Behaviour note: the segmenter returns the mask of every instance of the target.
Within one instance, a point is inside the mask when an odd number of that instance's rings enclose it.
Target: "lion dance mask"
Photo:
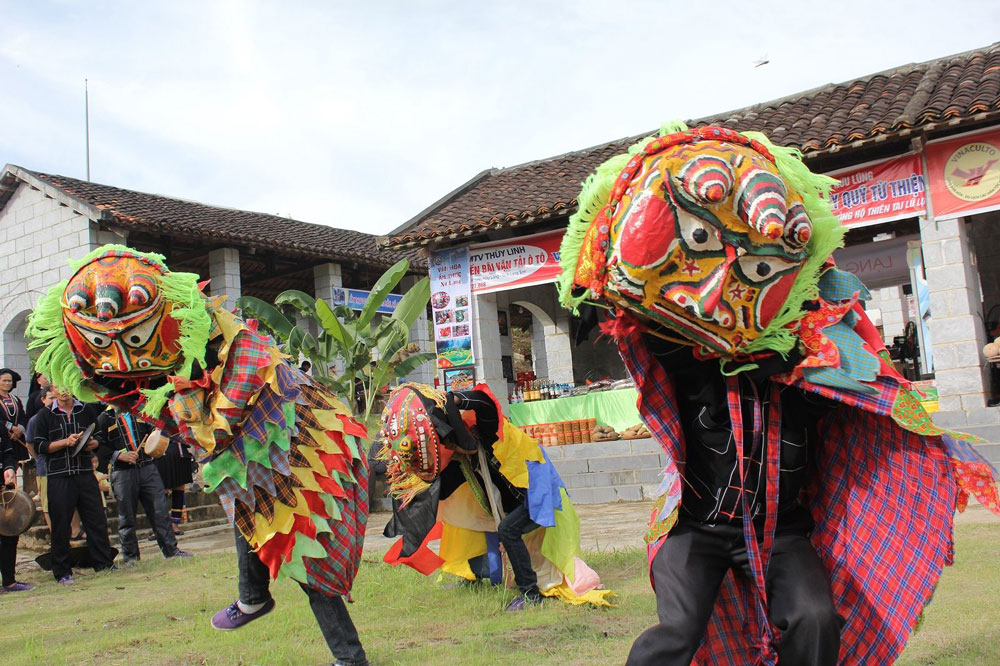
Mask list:
[[[950,556],[953,512],[972,496],[999,514],[996,471],[970,444],[975,438],[936,427],[921,405],[919,393],[892,365],[879,333],[862,310],[870,293],[856,276],[836,268],[830,257],[844,233],[824,197],[835,180],[809,172],[795,149],[774,146],[762,135],[709,126],[691,130],[678,124],[604,162],[585,183],[561,248],[560,300],[570,310],[587,300],[606,303],[613,315],[601,328],[614,339],[639,394],[639,413],[665,450],[667,461],[646,537],[651,562],[677,521],[685,480],[685,437],[674,375],[688,345],[705,375],[723,386],[734,440],[743,440],[744,428],[768,443],[768,473],[776,477],[781,423],[777,397],[765,413],[778,422],[743,422],[742,372],[767,379],[775,397],[787,385],[838,403],[817,426],[823,437],[810,451],[816,471],[804,500],[817,526],[811,536],[828,572],[838,612],[847,619],[840,652],[851,663],[887,663],[899,652]],[[766,649],[775,637],[763,613],[753,610],[751,585],[725,583],[695,663],[772,663]],[[766,483],[768,516],[777,505],[778,479]],[[900,534],[902,546],[865,535]],[[870,639],[861,641],[867,627],[890,627]],[[924,512],[935,517],[916,526],[909,517]],[[751,556],[757,573],[763,569],[762,551]],[[748,552],[757,536],[743,528]],[[867,581],[894,581],[884,589]],[[871,650],[891,658],[876,659]]]
[[[348,594],[358,566],[367,518],[367,460],[358,443],[368,434],[336,396],[290,364],[271,338],[257,331],[221,305],[224,299],[205,297],[194,274],[169,271],[161,256],[114,245],[99,248],[74,265],[74,273],[67,282],[52,287],[40,300],[28,322],[29,349],[38,354],[35,368],[85,402],[101,401],[132,412],[163,429],[165,435],[180,434],[198,458],[206,484],[217,493],[228,516],[274,576],[286,576],[329,596]]]

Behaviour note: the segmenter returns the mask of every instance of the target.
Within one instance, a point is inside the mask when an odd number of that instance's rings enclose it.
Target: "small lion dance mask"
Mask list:
[[[668,134],[652,140],[626,162],[611,187],[610,194],[587,228],[573,268],[572,286],[584,287],[618,307],[638,313],[680,338],[725,356],[738,354],[765,332],[783,308],[807,258],[807,246],[815,230],[803,197],[782,175],[770,150],[758,141],[727,129],[711,127]]]
[[[125,378],[137,378],[168,374],[180,363],[179,330],[177,321],[169,315],[173,307],[162,295],[158,280],[165,272],[161,266],[147,258],[127,251],[111,250],[83,265],[70,279],[63,293],[63,317],[66,333],[74,354],[97,375]]]
[[[435,409],[444,407],[445,394],[426,385],[406,384],[392,392],[381,417],[381,429],[379,435],[382,441],[382,452],[398,474],[411,473],[424,482],[432,482],[450,462],[452,450],[443,445],[430,413]]]

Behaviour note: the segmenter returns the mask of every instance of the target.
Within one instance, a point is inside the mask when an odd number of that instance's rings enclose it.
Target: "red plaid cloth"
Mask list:
[[[823,475],[809,485],[810,507],[816,526],[811,539],[829,574],[837,612],[846,619],[841,641],[840,664],[878,665],[894,663],[925,605],[929,602],[943,567],[952,561],[952,522],[959,491],[946,444],[940,437],[921,437],[900,428],[889,415],[894,396],[886,385],[881,396],[861,396],[824,387],[819,392],[843,404],[825,418],[822,429],[824,438],[816,452]],[[674,481],[661,489],[668,499],[653,521],[666,517],[679,506],[684,454],[684,441],[670,377],[648,349],[639,328],[631,328],[618,338],[619,351],[639,393],[638,407],[642,418],[669,456],[663,476]],[[767,630],[753,583],[729,573],[724,581],[706,634],[694,664],[716,665],[774,663],[773,647],[761,641]],[[649,545],[650,562],[662,545],[665,537]],[[799,384],[804,389],[815,390],[814,385]]]

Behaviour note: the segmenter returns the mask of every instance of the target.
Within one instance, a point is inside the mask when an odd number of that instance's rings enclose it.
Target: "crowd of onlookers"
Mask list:
[[[18,486],[38,501],[50,534],[50,552],[46,558],[56,581],[64,585],[73,583],[73,567],[91,566],[95,571],[117,570],[116,553],[110,543],[106,510],[109,495],[116,499],[121,566],[133,566],[140,558],[137,530],[137,511],[141,504],[152,529],[148,539],[156,541],[164,557],[191,557],[176,544],[185,515],[185,489],[193,480],[195,464],[181,438],[170,438],[160,449],[163,455],[153,458],[145,452],[144,442],[161,434],[128,413],[119,413],[100,404],[84,404],[64,389],[51,386],[45,376],[37,373],[32,379],[27,403],[23,403],[13,392],[22,378],[17,372],[4,367],[0,371],[0,421],[0,459],[3,469],[3,486],[8,489]],[[33,585],[15,579],[17,536],[0,536],[0,572],[2,576],[2,594],[34,589]],[[94,428],[86,441],[79,441],[93,423]]]

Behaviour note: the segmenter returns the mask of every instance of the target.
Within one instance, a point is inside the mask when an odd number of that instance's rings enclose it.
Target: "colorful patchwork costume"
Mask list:
[[[367,460],[357,442],[367,434],[340,400],[288,362],[273,342],[222,307],[222,299],[205,298],[194,274],[169,272],[161,257],[114,245],[100,248],[75,264],[76,271],[69,281],[52,287],[40,300],[28,323],[29,349],[38,350],[37,369],[84,401],[100,400],[140,416],[163,430],[164,436],[180,433],[201,463],[205,482],[217,493],[230,521],[236,526],[238,550],[257,572],[257,599],[242,599],[250,604],[273,606],[266,588],[268,577],[291,577],[306,590],[331,649],[335,646],[317,606],[333,604],[342,622],[351,623],[340,597],[348,595],[360,560],[367,517]],[[364,653],[351,624],[353,651],[334,655],[350,663],[364,663]],[[241,614],[235,603],[230,610],[230,629],[255,616]],[[244,590],[245,562],[241,561],[241,597]]]
[[[607,605],[610,591],[598,589],[600,578],[580,559],[579,520],[559,475],[539,444],[510,423],[486,385],[478,385],[472,390],[446,394],[421,384],[406,384],[392,392],[382,417],[380,459],[386,460],[390,488],[397,499],[393,521],[386,527],[386,536],[403,535],[383,558],[390,564],[406,564],[427,575],[438,569],[469,580],[486,579],[498,584],[503,577],[499,546],[503,544],[522,595],[508,609],[517,610],[546,596],[577,604]]]
[[[638,411],[669,456],[647,537],[651,579],[657,594],[660,623],[636,639],[629,664],[775,664],[892,664],[930,599],[943,567],[952,561],[952,520],[971,495],[998,513],[997,472],[970,446],[971,437],[934,427],[909,382],[893,369],[877,331],[861,308],[869,293],[855,276],[837,269],[830,258],[844,233],[824,198],[834,180],[810,173],[795,150],[773,146],[763,135],[710,127],[689,130],[678,123],[602,164],[585,184],[562,246],[561,301],[572,310],[589,300],[609,305],[614,316],[601,327],[615,340],[639,393]]]

